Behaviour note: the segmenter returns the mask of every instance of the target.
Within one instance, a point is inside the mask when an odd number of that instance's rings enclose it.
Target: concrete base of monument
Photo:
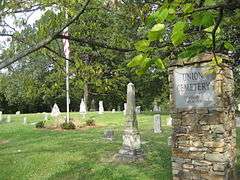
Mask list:
[[[114,156],[115,160],[126,162],[139,161],[145,160],[144,159],[144,154],[142,149],[131,149],[128,147],[124,147]]]

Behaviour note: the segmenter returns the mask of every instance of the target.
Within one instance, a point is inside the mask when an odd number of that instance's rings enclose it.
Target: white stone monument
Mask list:
[[[112,109],[112,113],[115,113],[117,111],[114,109]]]
[[[123,112],[125,116],[126,114],[127,103],[124,103],[124,109]]]
[[[171,115],[167,120],[167,126],[172,126],[172,120]]]
[[[2,115],[2,111],[0,111],[0,122],[1,122],[3,118]]]
[[[11,116],[9,114],[7,117],[7,123],[10,123],[11,121]]]
[[[20,115],[21,114],[19,110],[18,112],[17,110],[16,115]]]
[[[27,117],[24,117],[23,120],[23,124],[27,124]]]
[[[55,103],[52,109],[51,116],[55,118],[60,116],[61,114],[60,110],[57,104]]]
[[[99,112],[97,113],[102,114],[104,113],[103,101],[99,101]]]
[[[238,111],[240,111],[240,104],[238,104]]]
[[[136,109],[136,114],[140,114],[141,112],[141,106],[137,106]]]
[[[127,87],[127,104],[125,120],[125,126],[123,134],[123,144],[117,156],[118,160],[130,161],[143,159],[143,153],[141,145],[140,136],[140,134],[138,128],[138,123],[136,115],[135,96],[135,89],[134,84],[130,83],[129,83]]]
[[[48,114],[46,112],[44,115],[44,120],[47,121],[48,119]]]
[[[83,99],[81,99],[80,108],[80,114],[86,114],[86,107],[85,103]]]
[[[154,133],[161,133],[162,132],[161,127],[161,119],[160,114],[156,114],[155,116],[154,114]]]
[[[236,117],[236,127],[240,127],[240,117]]]

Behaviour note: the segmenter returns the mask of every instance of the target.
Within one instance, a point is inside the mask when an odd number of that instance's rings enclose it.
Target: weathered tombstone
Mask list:
[[[59,117],[61,114],[60,110],[56,103],[55,103],[52,109],[51,116],[55,118]]]
[[[167,126],[172,126],[172,119],[171,115],[168,119],[167,117]]]
[[[93,100],[92,98],[90,111],[94,112],[95,110],[96,112],[95,102],[94,98]]]
[[[3,118],[2,115],[2,111],[0,111],[0,122],[1,122]]]
[[[137,106],[136,109],[136,114],[140,114],[141,112],[141,106]]]
[[[126,114],[127,103],[124,103],[124,109],[123,112],[125,116]]]
[[[83,99],[81,99],[80,108],[80,114],[86,114],[86,107],[85,103]]]
[[[24,117],[23,120],[23,124],[27,124],[27,117]]]
[[[11,121],[11,116],[9,114],[7,117],[7,121],[5,122],[10,123]]]
[[[218,54],[217,55],[222,60],[219,64],[214,66],[212,62],[215,58],[213,54],[202,54],[197,57],[180,63],[177,62],[172,64],[169,69],[171,115],[173,119],[172,150],[172,169],[173,179],[204,179],[213,180],[211,179],[223,180],[234,179],[234,169],[236,158],[236,134],[234,105],[234,95],[233,97],[234,82],[232,70],[228,57]]]
[[[119,112],[121,111],[121,107],[119,105],[117,108],[118,113]]]
[[[104,132],[104,138],[111,141],[113,140],[114,132],[112,129],[106,129]]]
[[[236,127],[240,127],[240,117],[236,117]]]
[[[19,110],[18,112],[17,110],[16,115],[20,115],[21,114]]]
[[[112,109],[112,113],[115,113],[117,111],[114,109]]]
[[[154,133],[161,133],[162,132],[161,127],[161,119],[160,114],[156,114],[155,116],[154,114]]]
[[[240,104],[238,104],[238,111],[240,111]]]
[[[138,124],[136,116],[135,103],[135,89],[134,85],[135,84],[129,83],[127,87],[127,101],[126,114],[125,119],[126,119],[124,132],[123,133],[123,143],[122,147],[116,157],[120,160],[127,161],[132,161],[136,160],[143,159],[143,152],[141,147],[140,134],[138,130]]]
[[[157,101],[154,101],[153,104],[153,112],[156,113],[160,113],[161,109],[160,111],[160,106],[158,106]]]
[[[103,114],[104,112],[103,101],[99,101],[99,114]]]
[[[169,147],[172,147],[172,137],[170,135],[168,138],[168,142],[167,142]]]
[[[44,120],[47,121],[48,119],[48,114],[46,112],[44,115]]]

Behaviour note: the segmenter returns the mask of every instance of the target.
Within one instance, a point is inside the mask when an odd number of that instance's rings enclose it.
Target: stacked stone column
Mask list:
[[[234,179],[234,166],[236,158],[236,131],[235,122],[234,101],[233,97],[234,85],[233,75],[229,59],[222,55],[218,55],[224,60],[218,65],[213,63],[213,54],[203,54],[196,58],[192,59],[189,61],[179,61],[171,65],[169,69],[170,93],[171,111],[172,109],[171,115],[173,119],[172,148],[172,172],[174,180],[202,179],[215,180],[226,180]],[[174,81],[174,71],[183,67],[187,67],[202,68],[206,69],[206,74],[211,72],[214,76],[213,81],[214,106],[199,107],[176,108],[176,89]]]

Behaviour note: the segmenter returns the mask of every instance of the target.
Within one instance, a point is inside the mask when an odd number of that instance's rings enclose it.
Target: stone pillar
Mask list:
[[[129,83],[127,87],[127,99],[126,114],[125,119],[126,119],[124,132],[123,133],[123,143],[122,147],[117,155],[118,160],[129,161],[133,161],[138,160],[143,158],[143,152],[141,148],[140,134],[139,133],[138,128],[138,124],[136,116],[135,94],[135,89],[134,84],[130,83]]]
[[[235,117],[233,93],[234,85],[233,74],[231,68],[230,61],[226,56],[218,55],[223,60],[219,67],[211,60],[214,58],[213,54],[209,54],[205,53],[200,55],[196,58],[184,62],[172,64],[169,69],[170,91],[171,113],[173,120],[172,147],[172,172],[174,180],[202,179],[213,180],[227,180],[234,179],[234,166],[236,158],[236,136]]]

